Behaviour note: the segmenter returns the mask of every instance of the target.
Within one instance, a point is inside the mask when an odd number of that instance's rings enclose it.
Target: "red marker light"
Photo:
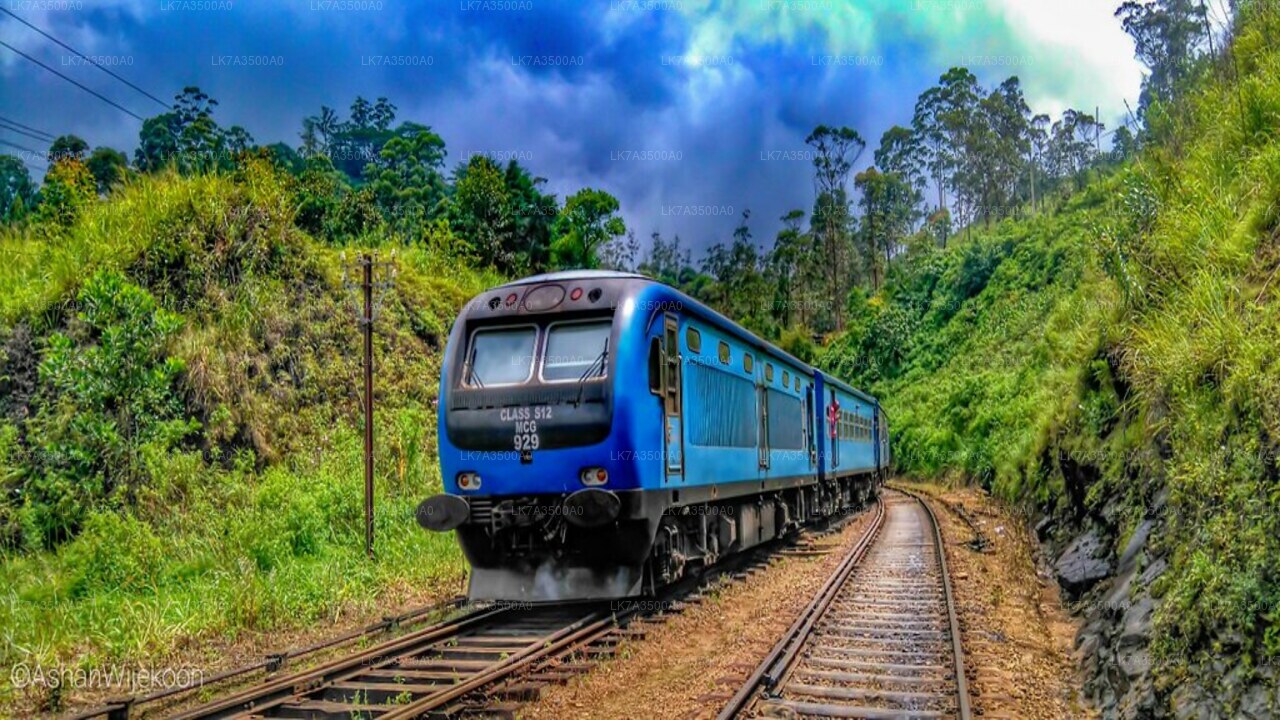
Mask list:
[[[505,304],[508,306],[513,306],[516,302],[518,298],[517,293],[511,293],[506,297]]]
[[[576,301],[580,299],[583,293],[582,288],[574,288],[570,294],[570,298],[572,301]]]

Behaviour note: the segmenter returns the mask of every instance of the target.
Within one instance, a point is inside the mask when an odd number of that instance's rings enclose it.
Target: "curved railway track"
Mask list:
[[[937,718],[971,718],[960,635],[939,527],[930,507],[920,498],[902,491],[884,493],[871,525],[791,627],[719,715],[720,720],[742,717]]]

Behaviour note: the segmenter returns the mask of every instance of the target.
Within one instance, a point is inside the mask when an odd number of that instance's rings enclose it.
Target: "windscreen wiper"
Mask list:
[[[582,374],[578,380],[578,393],[574,405],[576,406],[582,404],[582,398],[586,385],[586,381],[590,378],[603,374],[607,363],[609,338],[606,338],[601,352]]]
[[[473,349],[464,368],[464,384],[469,384],[479,388],[483,388],[484,384],[475,369],[474,364],[474,359],[475,351]]]

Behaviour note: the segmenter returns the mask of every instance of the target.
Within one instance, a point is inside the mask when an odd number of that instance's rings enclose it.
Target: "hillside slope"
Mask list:
[[[1067,544],[1062,582],[1082,598],[1089,625],[1081,640],[1095,698],[1118,715],[1199,711],[1212,716],[1264,716],[1275,711],[1280,635],[1280,276],[1280,48],[1280,13],[1273,2],[1243,4],[1233,48],[1179,107],[1152,113],[1149,143],[1136,161],[1095,183],[1050,214],[998,225],[946,250],[918,247],[900,262],[886,292],[856,309],[857,321],[825,353],[825,364],[869,384],[887,403],[900,469],[919,475],[962,474],[1050,516],[1039,528],[1057,551]]]
[[[193,657],[188,647],[232,642],[261,631],[302,628],[323,617],[332,622],[458,591],[464,564],[451,537],[423,533],[411,518],[417,502],[437,486],[434,404],[443,339],[462,302],[497,280],[438,250],[396,243],[398,274],[380,309],[375,336],[378,458],[377,561],[368,562],[363,552],[359,333],[352,296],[343,288],[342,250],[319,243],[296,227],[292,180],[265,161],[252,161],[231,175],[144,175],[61,222],[32,223],[0,231],[0,477],[0,575],[2,582],[0,664],[92,667]],[[55,710],[64,698],[49,687],[14,688],[0,679],[0,704]]]

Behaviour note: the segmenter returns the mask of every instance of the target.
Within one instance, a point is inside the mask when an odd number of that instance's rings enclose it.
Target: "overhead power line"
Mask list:
[[[41,152],[6,140],[0,139],[0,144],[12,147],[16,149],[42,156],[46,153]]]
[[[106,103],[140,121],[145,121],[142,117],[86,86],[3,41],[0,41],[0,45],[12,51],[33,63],[43,68],[96,97]]]
[[[34,133],[43,136],[51,141],[56,137],[52,134],[34,127],[29,126],[3,116],[0,116],[0,123],[2,123]]]
[[[171,109],[169,104],[112,71],[95,60],[68,45],[45,31],[22,18],[6,8],[0,7],[0,11],[12,17],[16,20],[101,70],[105,73],[136,91],[144,95],[167,109]]]
[[[0,129],[16,133],[44,142],[52,142],[53,138],[46,138],[39,134],[13,127],[11,127],[6,123],[0,121]]]

